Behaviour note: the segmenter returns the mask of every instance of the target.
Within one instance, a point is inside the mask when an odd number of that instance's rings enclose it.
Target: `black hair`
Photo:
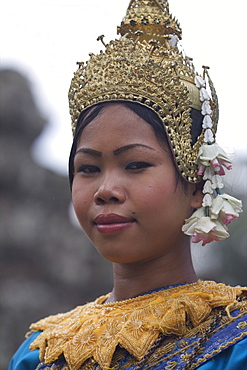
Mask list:
[[[70,186],[71,190],[74,176],[74,158],[76,153],[78,141],[84,128],[93,120],[98,116],[102,109],[110,105],[115,103],[122,104],[131,110],[144,120],[151,125],[161,146],[165,150],[170,154],[172,159],[173,159],[176,171],[176,178],[177,184],[181,180],[185,192],[187,189],[187,181],[183,179],[177,167],[169,142],[165,129],[161,120],[155,112],[147,107],[138,103],[127,101],[114,101],[112,102],[106,102],[100,103],[94,106],[89,108],[81,113],[78,119],[75,131],[74,138],[69,158],[69,178]],[[203,117],[200,111],[192,108],[191,111],[192,124],[191,129],[192,141],[192,145],[196,142],[197,138],[200,134],[202,129],[202,121]]]

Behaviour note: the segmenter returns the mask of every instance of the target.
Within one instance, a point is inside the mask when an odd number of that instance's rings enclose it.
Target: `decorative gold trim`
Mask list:
[[[117,31],[122,36],[106,45],[102,35],[98,37],[105,47],[105,51],[101,51],[98,55],[90,54],[90,58],[86,64],[80,61],[78,70],[74,74],[69,91],[69,103],[72,122],[72,129],[74,133],[77,121],[82,111],[98,103],[113,101],[132,101],[148,107],[158,114],[164,125],[172,148],[178,168],[184,178],[192,183],[200,181],[196,162],[199,149],[202,146],[205,128],[197,139],[196,143],[192,146],[190,110],[194,108],[200,110],[202,105],[200,100],[199,91],[194,82],[196,74],[193,66],[192,59],[182,54],[177,47],[177,42],[181,37],[182,32],[179,23],[169,12],[168,2],[164,0],[132,0],[129,5],[127,13]],[[210,79],[210,86],[213,91],[212,114],[214,130],[216,133],[218,118],[218,105],[215,90]]]
[[[68,365],[71,370],[78,370],[83,363],[92,356],[103,369],[109,368],[115,351],[118,344],[124,348],[138,360],[140,361],[160,334],[182,336],[187,333],[187,319],[195,327],[201,324],[210,314],[213,308],[220,307],[229,307],[236,303],[236,299],[243,291],[247,291],[247,288],[234,288],[212,282],[201,282],[160,291],[124,301],[103,304],[108,296],[101,297],[94,302],[77,308],[70,312],[49,317],[31,325],[31,331],[43,331],[30,346],[31,350],[40,348],[40,360],[48,364],[53,362],[63,354]]]
[[[192,369],[197,367],[201,364],[205,362],[209,359],[213,357],[221,352],[225,349],[232,345],[233,345],[242,339],[247,335],[247,332],[243,332],[242,334],[237,337],[236,337],[231,341],[222,346],[219,346],[217,350],[215,350],[209,354],[207,354],[202,358],[200,358],[197,362],[192,365]]]

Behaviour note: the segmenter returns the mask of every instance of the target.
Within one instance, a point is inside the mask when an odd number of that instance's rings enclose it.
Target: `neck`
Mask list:
[[[182,249],[179,254],[172,252],[167,255],[152,260],[129,264],[124,264],[114,263],[113,266],[114,288],[107,302],[114,302],[136,297],[137,296],[153,290],[167,286],[181,284],[196,282],[198,280],[194,270],[191,257],[190,248]]]

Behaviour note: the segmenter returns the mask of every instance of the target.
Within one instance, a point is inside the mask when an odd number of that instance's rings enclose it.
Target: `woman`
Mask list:
[[[213,240],[221,240],[228,236],[227,225],[241,212],[241,202],[225,194],[221,194],[223,167],[230,168],[231,164],[225,153],[215,142],[218,115],[217,96],[205,66],[203,78],[195,74],[191,61],[180,53],[176,45],[182,33],[179,24],[170,14],[167,1],[149,1],[131,0],[126,16],[118,29],[122,37],[109,43],[99,55],[92,55],[86,66],[81,63],[72,81],[69,96],[74,138],[70,158],[70,179],[74,208],[80,224],[102,256],[113,263],[114,285],[111,293],[70,312],[49,317],[31,325],[31,333],[12,360],[10,369],[184,369],[244,369],[246,365],[246,288],[235,288],[207,281],[198,281],[191,262],[190,237],[205,244]],[[212,98],[207,92],[205,79],[208,75]]]

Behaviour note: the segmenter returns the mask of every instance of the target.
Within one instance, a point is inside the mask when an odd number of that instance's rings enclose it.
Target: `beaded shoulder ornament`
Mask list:
[[[120,37],[105,44],[103,34],[97,38],[105,46],[105,51],[101,51],[98,55],[89,54],[90,58],[86,63],[78,62],[79,68],[74,74],[69,91],[69,102],[73,133],[75,133],[77,121],[82,111],[102,102],[117,101],[131,101],[147,107],[154,111],[159,117],[164,125],[176,164],[183,178],[189,182],[196,183],[203,179],[205,183],[203,190],[204,196],[202,208],[198,209],[185,223],[183,230],[185,234],[192,236],[192,242],[202,241],[204,245],[212,241],[222,240],[228,237],[227,226],[233,219],[238,217],[241,210],[241,201],[220,192],[223,185],[221,178],[224,173],[223,166],[231,170],[231,161],[223,150],[215,142],[219,111],[217,95],[213,84],[208,72],[209,67],[204,67],[203,77],[196,73],[191,58],[187,57],[181,49],[180,44],[182,33],[179,23],[169,12],[169,5],[167,0],[131,0],[126,14],[117,30]],[[191,108],[201,111],[203,118],[201,132],[193,144],[191,130],[192,125]],[[206,90],[209,84],[210,93]]]

